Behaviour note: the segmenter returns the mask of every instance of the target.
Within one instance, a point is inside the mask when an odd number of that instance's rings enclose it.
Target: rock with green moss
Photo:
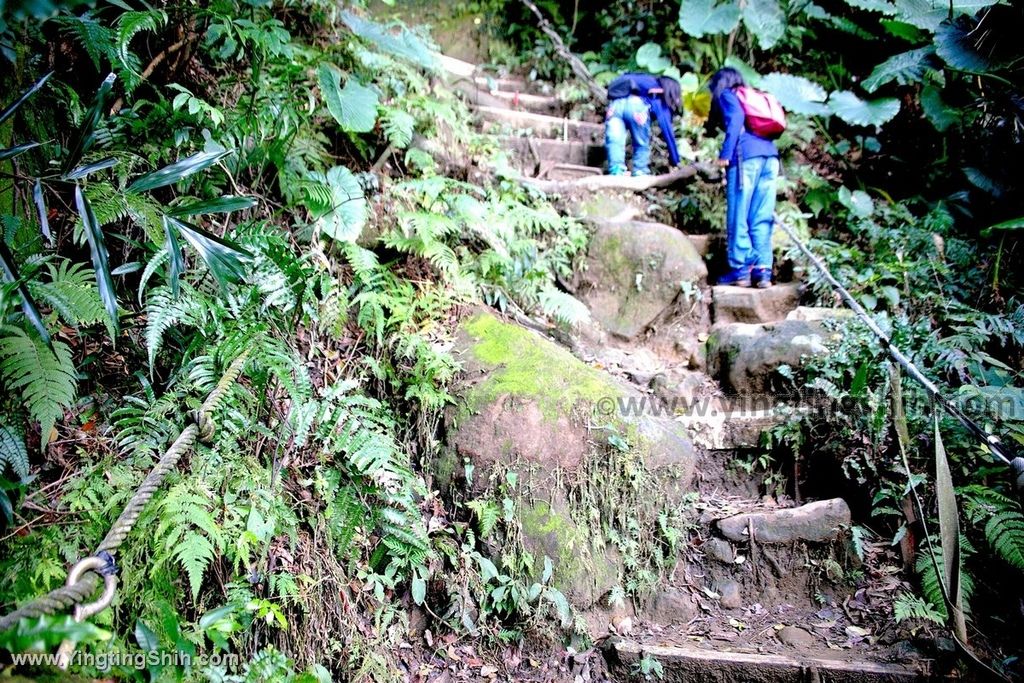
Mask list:
[[[589,247],[585,270],[581,275],[580,297],[589,307],[594,318],[608,331],[625,338],[635,338],[672,305],[682,289],[696,288],[707,279],[706,263],[691,241],[677,229],[667,225],[634,221],[622,222],[599,222]]]
[[[767,394],[773,391],[793,388],[792,373],[800,368],[808,357],[827,353],[828,331],[818,322],[802,320],[784,320],[778,322],[759,324],[737,323],[717,326],[707,342],[708,373],[717,377],[726,389],[741,395]]]

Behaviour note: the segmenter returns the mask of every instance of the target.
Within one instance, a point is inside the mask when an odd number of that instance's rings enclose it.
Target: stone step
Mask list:
[[[514,91],[496,91],[488,93],[493,97],[506,103],[509,108],[516,110],[523,110],[541,114],[554,115],[562,113],[567,109],[564,102],[557,97]]]
[[[712,287],[712,319],[715,324],[744,323],[766,323],[785,319],[788,313],[797,308],[799,301],[801,288],[799,283],[780,283],[766,289],[716,285]]]
[[[474,82],[477,87],[483,90],[493,93],[497,91],[514,92],[532,92],[536,86],[522,78],[514,76],[496,77],[484,75],[479,75],[474,78]]]
[[[604,146],[597,144],[593,144],[572,140],[566,141],[547,138],[504,136],[493,136],[497,143],[512,152],[526,164],[535,165],[544,161],[589,166],[600,167],[605,159]]]
[[[813,653],[765,654],[749,652],[731,652],[723,649],[707,650],[692,646],[662,646],[637,643],[632,641],[610,639],[608,655],[616,675],[615,680],[626,680],[644,657],[655,658],[665,670],[662,680],[672,683],[748,683],[752,681],[771,681],[775,683],[805,683],[809,681],[829,681],[833,683],[897,683],[932,679],[932,664],[927,660],[904,663],[893,663],[852,657],[850,652],[832,653],[826,650]]]
[[[603,141],[603,126],[597,123],[567,119],[560,117],[521,111],[516,111],[501,107],[485,106],[477,106],[475,110],[482,123],[482,132],[497,133],[527,130],[538,136],[563,140],[574,140],[597,145]]]
[[[762,434],[785,421],[786,413],[775,406],[743,408],[732,406],[718,398],[695,402],[692,407],[682,409],[675,420],[685,426],[693,443],[709,450],[730,450],[756,448],[760,446]]]
[[[785,508],[748,512],[717,520],[716,525],[718,532],[729,541],[750,541],[751,532],[756,543],[790,543],[796,541],[820,543],[840,539],[851,523],[851,512],[847,503],[840,497],[828,500],[818,501],[792,508]]]
[[[452,57],[443,54],[438,56],[441,69],[452,75],[467,78],[472,78],[477,70],[477,65]]]
[[[571,180],[601,175],[603,172],[602,168],[585,165],[570,164],[546,161],[541,163],[539,172],[537,177],[558,181]]]

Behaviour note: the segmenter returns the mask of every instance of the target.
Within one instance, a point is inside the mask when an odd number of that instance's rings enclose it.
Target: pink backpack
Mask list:
[[[786,119],[784,110],[776,98],[771,94],[746,86],[740,86],[735,91],[746,117],[745,122],[748,131],[763,138],[772,139],[778,138],[786,128]]]

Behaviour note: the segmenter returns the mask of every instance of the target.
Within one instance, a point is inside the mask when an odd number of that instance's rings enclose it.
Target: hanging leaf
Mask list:
[[[896,14],[897,18],[916,27],[933,33],[937,31],[942,22],[948,19],[950,15],[957,16],[964,14],[975,14],[982,9],[996,4],[1001,0],[895,0]]]
[[[900,101],[895,98],[883,98],[869,101],[861,99],[851,92],[847,91],[838,91],[831,94],[828,101],[829,109],[837,116],[848,124],[860,126],[873,126],[877,128],[894,118],[900,112]]]
[[[637,50],[635,60],[639,68],[650,73],[660,74],[672,66],[671,61],[663,55],[661,46],[655,43],[646,43]]]
[[[62,167],[62,175],[66,175],[79,163],[83,156],[92,146],[95,141],[95,129],[102,117],[107,97],[111,91],[116,78],[115,74],[111,73],[104,79],[96,93],[93,104],[83,119],[75,141]]]
[[[231,152],[224,150],[200,152],[180,160],[163,168],[145,175],[139,178],[129,185],[126,191],[132,193],[147,191],[172,184],[207,168],[211,166]]]
[[[895,81],[900,85],[906,85],[921,82],[929,70],[936,68],[935,49],[930,45],[922,48],[901,53],[891,57],[877,66],[862,84],[865,90],[871,94],[883,85]]]
[[[371,43],[383,52],[398,56],[429,70],[437,70],[438,62],[436,52],[419,36],[405,27],[392,28],[363,18],[346,10],[341,12],[342,21],[359,37]]]
[[[334,239],[343,242],[354,242],[360,235],[367,219],[367,205],[362,188],[355,176],[346,167],[338,166],[329,170],[326,175],[318,172],[311,174],[311,178],[322,183],[330,190],[331,206],[312,207],[317,228]]]
[[[171,289],[172,296],[177,299],[180,287],[180,277],[184,269],[184,262],[181,247],[176,232],[176,226],[171,225],[169,217],[165,215],[162,220],[165,236],[165,248],[169,256],[169,282]]]
[[[895,14],[897,10],[894,4],[891,0],[846,0],[847,4],[852,7],[869,11],[882,13],[883,15],[890,16]]]
[[[883,20],[881,24],[885,31],[894,37],[899,38],[913,44],[920,44],[924,39],[924,33],[918,28],[908,23],[892,20]]]
[[[330,112],[342,129],[348,132],[361,133],[372,130],[377,120],[378,95],[375,90],[361,83],[355,77],[349,77],[343,89],[340,85],[342,74],[340,70],[328,63],[321,63],[318,72],[318,80],[322,96]]]
[[[949,625],[962,643],[967,641],[961,581],[961,559],[960,536],[958,508],[951,473],[939,428],[938,407],[933,417],[935,445],[935,482],[943,564],[943,581],[945,585],[944,595],[949,609]]]
[[[731,0],[726,0],[720,3],[715,0],[682,0],[680,4],[679,21],[680,28],[688,35],[698,38],[708,35],[722,34],[731,32],[738,26],[741,14],[739,4]]]
[[[243,265],[253,257],[238,244],[219,237],[194,225],[168,215],[166,221],[180,232],[180,234],[196,251],[223,289],[229,284],[244,279],[246,272]],[[173,264],[173,253],[171,259]]]
[[[979,169],[974,167],[964,167],[963,171],[969,182],[977,188],[996,197],[1000,197],[1004,194],[1006,187],[993,177]]]
[[[936,53],[951,67],[958,70],[977,73],[988,71],[992,65],[989,59],[978,51],[978,38],[975,34],[973,21],[962,19],[957,21],[944,23],[940,25],[936,33],[935,39]]]
[[[4,149],[0,149],[0,161],[2,161],[13,158],[33,148],[40,146],[39,142],[28,142]]]
[[[117,299],[108,262],[108,257],[100,226],[90,204],[84,195],[80,186],[75,185],[75,202],[89,244],[92,260],[100,295],[108,315],[112,336],[116,337],[119,329],[119,323]]]
[[[16,112],[19,107],[30,97],[42,87],[53,74],[53,72],[49,72],[42,77],[0,113],[0,126]]]
[[[1020,217],[989,226],[981,232],[982,236],[991,238],[993,231],[1011,231],[1024,230],[1024,217]]]
[[[52,342],[48,331],[40,313],[24,284],[21,280],[12,254],[4,242],[0,240],[0,272],[5,282],[16,283],[17,290],[21,301],[22,310],[26,318],[45,343],[52,348]]]
[[[778,0],[748,0],[742,11],[743,23],[747,29],[756,39],[759,46],[766,50],[775,46],[784,36],[786,28],[786,17],[779,4]]]
[[[819,85],[803,77],[789,74],[777,73],[772,73],[763,77],[760,82],[759,87],[775,96],[784,109],[791,112],[808,115],[825,115],[829,111],[825,103],[827,95],[825,90]]]
[[[210,200],[193,202],[175,207],[169,213],[173,216],[187,216],[216,213],[229,213],[250,208],[256,205],[256,197],[226,195]]]
[[[960,114],[958,110],[948,107],[942,99],[940,91],[937,87],[929,85],[922,90],[920,97],[920,103],[925,116],[939,132],[944,132],[960,121]]]
[[[40,179],[36,179],[33,189],[33,200],[36,205],[41,233],[52,246],[53,242],[48,220],[48,211],[46,206]]]
[[[66,180],[77,180],[97,171],[112,167],[117,164],[117,160],[113,157],[109,157],[90,164],[77,167],[62,177]]]

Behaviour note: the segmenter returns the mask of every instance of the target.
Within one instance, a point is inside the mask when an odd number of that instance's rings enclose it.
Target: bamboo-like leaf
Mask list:
[[[165,247],[169,255],[170,264],[169,267],[169,279],[172,295],[173,297],[177,298],[180,287],[180,277],[184,269],[184,262],[181,247],[176,232],[175,227],[170,224],[170,218],[165,215],[162,220],[166,239]]]
[[[0,161],[2,161],[16,157],[24,152],[39,146],[41,144],[37,142],[28,142],[4,149],[0,149]]]
[[[988,227],[981,232],[981,235],[985,237],[991,237],[994,230],[995,231],[1011,231],[1024,230],[1024,216],[998,223]]]
[[[215,213],[228,213],[250,208],[257,203],[255,197],[226,195],[215,199],[195,202],[175,207],[170,211],[170,215],[179,217]]]
[[[944,567],[945,598],[949,603],[949,610],[950,627],[963,643],[967,641],[965,619],[962,607],[961,557],[959,519],[954,487],[950,470],[939,428],[938,408],[933,416],[935,445],[936,491],[941,543]]]
[[[33,189],[33,199],[37,209],[41,232],[48,242],[52,245],[53,241],[48,219],[48,211],[46,206],[40,179],[36,179]]]
[[[208,168],[227,155],[230,151],[200,152],[190,156],[136,179],[127,189],[128,192],[137,193],[154,189],[175,183],[193,174]]]
[[[0,241],[0,269],[4,280],[10,283],[16,283],[18,293],[21,299],[22,309],[25,316],[52,351],[52,342],[48,331],[39,312],[26,287],[21,281],[13,256],[4,242]]]
[[[79,185],[75,186],[75,202],[89,245],[99,291],[111,323],[111,331],[116,338],[119,328],[118,305],[108,261],[108,257],[101,229],[91,206]]]
[[[99,161],[89,164],[77,167],[64,176],[64,180],[77,180],[97,171],[112,167],[117,164],[117,159],[113,157],[108,157]]]
[[[30,97],[41,88],[52,75],[54,72],[49,72],[42,77],[28,89],[16,100],[0,113],[0,126]]]
[[[66,175],[79,163],[83,156],[91,147],[95,141],[95,129],[101,118],[107,97],[111,91],[116,78],[115,74],[111,73],[102,82],[97,92],[92,106],[83,119],[75,142],[62,168],[62,174]]]
[[[166,219],[198,253],[223,288],[229,283],[243,279],[246,273],[243,264],[253,257],[240,246],[232,242],[216,236],[194,225],[168,215]]]

